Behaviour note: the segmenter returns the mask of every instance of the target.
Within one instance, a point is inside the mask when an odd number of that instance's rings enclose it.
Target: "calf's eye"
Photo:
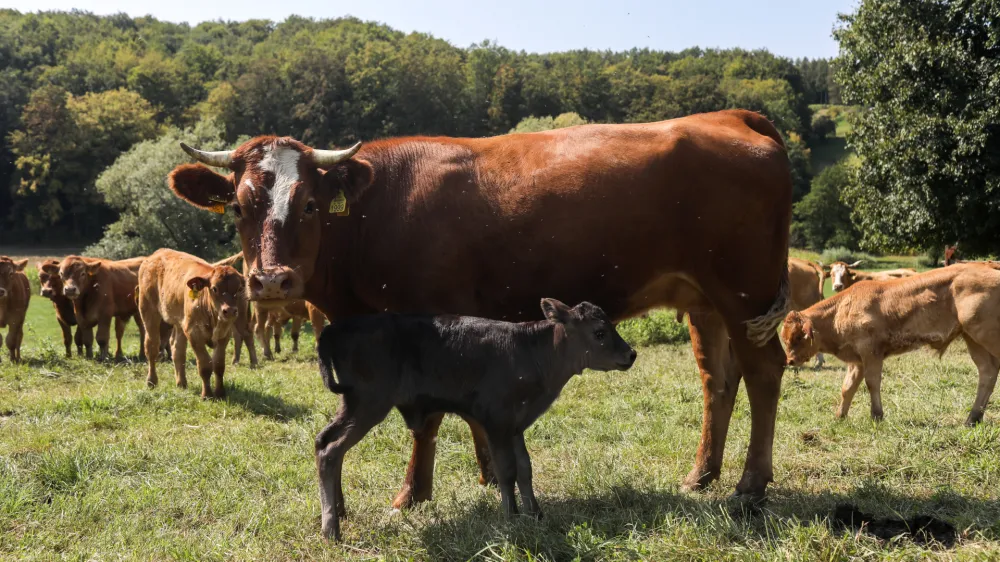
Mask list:
[[[311,215],[315,213],[316,209],[316,205],[314,201],[310,200],[307,204],[304,211],[306,215]]]
[[[606,336],[606,331],[602,329],[599,329],[594,332],[594,337],[598,340],[603,340]]]
[[[234,215],[238,218],[242,218],[242,211],[240,205],[234,203],[232,206],[233,208]]]

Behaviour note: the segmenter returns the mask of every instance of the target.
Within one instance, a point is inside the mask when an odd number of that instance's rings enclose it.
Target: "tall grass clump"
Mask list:
[[[630,345],[639,347],[657,344],[681,343],[690,341],[689,331],[685,324],[676,320],[676,312],[672,310],[652,310],[646,316],[629,319],[618,324],[617,329],[621,335]]]

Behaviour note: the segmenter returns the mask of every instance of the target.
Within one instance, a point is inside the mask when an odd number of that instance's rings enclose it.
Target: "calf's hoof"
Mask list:
[[[146,379],[146,388],[156,388],[157,379]]]
[[[414,506],[417,503],[431,500],[431,492],[422,493],[418,494],[413,492],[412,488],[406,485],[398,494],[391,504],[394,509],[404,510]]]
[[[880,422],[884,419],[884,415],[882,411],[873,411],[872,413],[871,411],[871,416],[872,420],[876,422]]]
[[[720,477],[718,471],[705,470],[695,467],[682,482],[680,488],[684,492],[699,492],[705,489],[711,483]]]
[[[322,533],[325,540],[329,542],[333,542],[337,543],[341,542],[341,535],[339,523],[333,522],[332,518],[328,519],[324,516],[322,523]]]
[[[966,427],[974,427],[982,422],[983,418],[983,412],[972,412],[968,417],[965,423]]]

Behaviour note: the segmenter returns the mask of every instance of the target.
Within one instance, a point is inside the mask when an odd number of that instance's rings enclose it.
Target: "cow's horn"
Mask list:
[[[312,157],[315,165],[319,167],[328,167],[333,166],[354,156],[361,148],[361,142],[358,142],[348,149],[340,150],[325,150],[313,149],[312,153]]]
[[[232,162],[233,151],[204,151],[192,148],[181,141],[180,147],[189,155],[200,162],[209,165],[217,167],[229,167]]]
[[[862,259],[856,261],[851,264],[849,264],[849,267],[856,267],[863,263],[866,260]]]

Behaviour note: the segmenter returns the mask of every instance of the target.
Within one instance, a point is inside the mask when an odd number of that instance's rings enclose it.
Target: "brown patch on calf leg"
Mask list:
[[[860,365],[852,363],[848,365],[848,370],[843,381],[841,391],[841,400],[836,412],[836,418],[843,419],[847,417],[853,399],[861,383],[864,378],[862,369]]]
[[[967,336],[966,341],[970,355],[975,363],[979,374],[976,398],[966,421],[966,426],[973,426],[981,422],[986,408],[995,386],[1000,365],[1000,358],[992,355],[990,351]]]
[[[403,486],[392,503],[393,508],[400,509],[411,507],[414,503],[431,499],[432,494],[434,462],[437,434],[440,425],[444,414],[433,414],[427,416],[422,429],[410,431],[414,440],[412,453]]]
[[[700,490],[720,476],[726,439],[741,375],[732,360],[728,334],[720,316],[712,311],[708,313],[691,310],[688,315],[693,351],[702,377],[704,403],[702,434],[696,456],[695,465],[682,483],[682,488],[689,491]]]
[[[483,486],[496,485],[497,481],[496,477],[492,468],[488,438],[485,431],[480,424],[471,418],[462,415],[462,417],[469,426],[472,436],[477,463],[480,470],[479,484]]]
[[[773,480],[773,464],[772,455],[776,416],[785,361],[785,353],[777,338],[772,339],[762,347],[758,347],[738,335],[731,341],[746,385],[751,411],[751,435],[743,474],[736,488],[736,495],[749,497],[756,500],[765,498],[767,485]]]

